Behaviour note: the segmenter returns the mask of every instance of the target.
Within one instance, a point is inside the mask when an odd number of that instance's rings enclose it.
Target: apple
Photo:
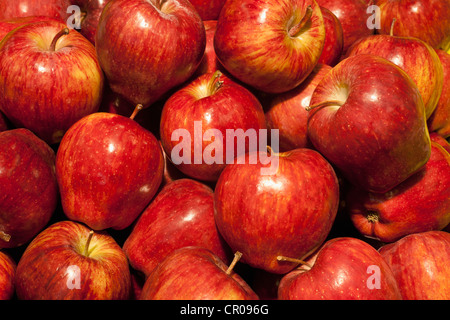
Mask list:
[[[341,60],[341,58],[343,51],[344,39],[342,26],[338,18],[331,11],[324,7],[320,7],[324,19],[325,29],[326,36],[325,37],[324,47],[320,57],[317,63],[326,64],[333,67]]]
[[[14,296],[15,292],[15,279],[16,267],[17,267],[16,263],[13,259],[8,253],[0,251],[0,300],[12,300]]]
[[[227,0],[189,0],[204,21],[211,20],[217,20],[222,9]]]
[[[64,136],[59,146],[56,157],[56,174],[60,190],[62,207],[64,212],[69,219],[81,222],[95,230],[102,230],[110,228],[120,230],[127,228],[148,205],[161,184],[164,167],[164,160],[158,140],[147,130],[143,128],[133,120],[134,114],[130,118],[115,114],[99,112],[86,116],[73,125]]]
[[[135,105],[142,104],[145,109],[158,100],[171,89],[187,81],[195,72],[203,57],[206,44],[205,28],[200,17],[188,0],[152,0],[148,1],[132,0],[112,0],[104,7],[97,27],[96,40],[96,49],[101,66],[105,73],[112,90],[121,95]]]
[[[124,244],[123,249],[127,256],[130,264],[133,268],[141,272],[147,277],[164,258],[178,248],[189,246],[199,246],[210,250],[224,262],[228,262],[229,249],[217,230],[214,218],[214,193],[211,188],[197,181],[190,179],[180,179],[167,184],[139,217]]]
[[[431,132],[430,134],[430,138],[432,142],[438,143],[440,145],[450,154],[450,142],[437,133],[435,132]]]
[[[260,91],[272,93],[279,93],[291,90],[300,84],[312,71],[322,52],[325,40],[325,29],[323,17],[320,9],[315,0],[284,0],[275,2],[267,0],[258,1],[252,0],[230,0],[225,3],[219,16],[214,41],[214,46],[217,57],[226,70],[233,76],[244,83]]]
[[[317,86],[311,98],[309,109],[307,134],[316,150],[323,154],[327,160],[339,170],[343,177],[351,183],[368,191],[382,193],[387,192],[421,169],[429,159],[431,150],[429,133],[427,129],[424,106],[416,85],[402,69],[384,58],[372,55],[360,54],[343,60],[329,72],[325,76]]]
[[[305,257],[326,239],[335,219],[339,203],[339,187],[337,177],[331,165],[315,150],[304,148],[277,154],[271,149],[272,163],[277,161],[277,168],[271,172],[262,171],[269,166],[263,163],[263,152],[258,153],[259,161],[251,163],[252,153],[241,156],[246,160],[227,165],[220,176],[215,189],[215,217],[218,230],[233,251],[243,252],[242,261],[252,267],[262,269],[268,272],[280,274],[289,272],[299,264],[286,261],[279,261],[277,257],[282,256],[301,259]]]
[[[229,267],[222,260],[209,250],[202,247],[192,246],[180,248],[174,251],[161,262],[146,280],[140,296],[140,300],[259,300],[256,294],[240,275],[233,271],[234,266],[240,257],[240,253],[236,253],[235,258]]]
[[[423,0],[419,1],[405,0],[376,0],[376,4],[379,8],[380,12],[380,28],[376,31],[381,34],[390,34],[392,20],[396,18],[395,34],[399,36],[405,36],[418,38],[424,41],[434,48],[446,50],[450,49],[450,2],[447,0]]]
[[[436,142],[431,141],[431,155],[424,168],[396,187],[386,193],[380,194],[371,193],[354,187],[348,191],[346,199],[347,209],[356,228],[365,236],[377,239],[383,243],[393,242],[408,234],[436,230],[441,230],[450,223],[450,154]]]
[[[327,241],[314,256],[307,260],[305,264],[285,275],[281,280],[278,287],[278,299],[283,300],[403,300],[393,272],[380,254],[373,246],[357,238],[345,237],[338,237]]]
[[[0,199],[0,248],[14,248],[25,244],[40,232],[50,220],[56,209],[59,199],[58,187],[55,172],[55,152],[43,141],[27,129],[19,128],[0,132],[0,185],[2,192]]]
[[[0,20],[0,41],[11,31],[21,26],[31,23],[35,22],[48,20],[52,20],[53,19],[48,17],[42,16],[29,16],[27,17],[21,17],[9,19],[6,19]]]
[[[442,231],[426,231],[428,232],[410,234],[392,243],[383,246],[378,250],[388,264],[393,272],[404,300],[450,300],[450,270],[447,263],[450,259],[450,233]]]
[[[263,109],[258,99],[247,89],[218,71],[213,73],[207,73],[193,80],[177,91],[165,102],[160,121],[160,132],[161,142],[166,153],[179,170],[189,177],[204,181],[216,181],[227,163],[232,162],[236,156],[250,150],[258,144],[261,135],[267,138],[262,130],[266,130],[266,122]],[[248,133],[249,139],[244,138]],[[253,132],[255,140],[251,138]],[[212,136],[208,137],[209,132]]]
[[[21,17],[38,16],[44,16],[53,18],[63,22],[70,16],[67,12],[68,8],[71,4],[71,0],[13,0],[15,1],[7,0],[0,0],[0,20],[17,18]]]
[[[0,132],[5,131],[9,129],[9,126],[8,121],[2,112],[0,110]]]
[[[263,105],[265,112],[267,127],[272,130],[275,129],[279,130],[279,145],[280,151],[288,151],[293,149],[307,147],[312,149],[312,145],[309,140],[307,134],[307,125],[308,111],[305,110],[310,104],[311,97],[316,87],[322,78],[333,68],[329,65],[318,63],[308,77],[297,87],[287,92],[272,95],[264,99]]]
[[[98,110],[102,96],[104,79],[93,45],[75,30],[67,28],[65,24],[54,20],[49,20],[28,24],[9,33],[0,44],[0,86],[5,94],[0,95],[0,109],[16,127],[25,127],[49,144],[57,144],[70,126],[83,117]]]
[[[95,37],[100,17],[102,11],[105,6],[110,0],[72,0],[72,4],[80,7],[81,13],[81,19],[79,32],[88,39],[91,43],[95,45]]]
[[[16,273],[16,291],[18,299],[23,300],[124,300],[129,298],[131,289],[131,279],[129,267],[126,256],[115,240],[107,232],[94,232],[83,224],[72,221],[59,221],[49,226],[36,236],[26,248],[18,263]]]
[[[226,71],[217,58],[214,47],[214,38],[217,25],[217,20],[207,20],[203,21],[205,29],[206,35],[206,45],[205,49],[204,56],[200,64],[192,78],[196,78],[203,74],[210,73],[220,70],[224,74]]]

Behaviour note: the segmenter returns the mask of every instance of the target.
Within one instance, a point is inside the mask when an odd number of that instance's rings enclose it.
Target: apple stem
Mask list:
[[[308,267],[310,270],[312,267],[312,266],[306,262],[300,259],[293,258],[282,256],[277,256],[277,260],[280,261],[291,262],[304,265]]]
[[[141,104],[137,104],[131,116],[130,117],[131,120],[135,120],[134,119],[139,112],[143,109],[143,105]]]
[[[390,31],[390,36],[393,36],[394,25],[396,21],[396,18],[393,18],[392,21]]]
[[[379,221],[379,214],[377,212],[373,211],[368,211],[366,217],[368,221],[368,222],[373,223],[375,223]]]
[[[292,37],[296,37],[302,29],[310,19],[312,15],[313,11],[312,7],[310,6],[308,6],[305,14],[299,23],[293,27],[288,31],[289,36]]]
[[[154,2],[156,2],[156,6],[160,11],[162,7],[162,6],[166,0],[157,0]]]
[[[237,263],[241,258],[242,257],[242,253],[238,251],[237,251],[234,256],[234,258],[233,260],[226,271],[226,274],[230,275],[232,271]]]
[[[2,231],[0,231],[0,239],[6,242],[9,242],[11,238],[11,235],[8,234]]]
[[[69,30],[68,28],[64,28],[56,34],[52,41],[50,45],[50,51],[55,51],[56,47],[56,43],[59,39],[60,38],[64,35],[65,35],[69,34]]]
[[[90,230],[87,241],[85,247],[85,248],[84,254],[87,258],[89,254],[89,249],[90,243],[92,239],[94,232],[93,230]]]
[[[307,106],[305,109],[306,111],[310,111],[314,109],[322,107],[335,106],[342,106],[342,103],[339,101],[327,101],[314,105]]]
[[[219,71],[215,71],[209,82],[208,87],[208,96],[213,94],[223,85],[223,81],[218,80],[222,75],[223,74]]]

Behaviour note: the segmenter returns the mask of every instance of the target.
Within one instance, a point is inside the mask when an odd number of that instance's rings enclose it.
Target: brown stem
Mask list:
[[[89,235],[86,243],[84,252],[84,256],[88,257],[89,253],[89,249],[90,243],[92,239],[94,232],[92,229],[89,233]]]
[[[162,6],[166,1],[167,0],[155,0],[155,5],[160,11],[162,7]]]
[[[312,7],[310,6],[308,6],[305,14],[299,23],[291,28],[290,29],[288,32],[289,36],[292,37],[296,37],[301,30],[311,18],[313,11]]]
[[[396,23],[396,18],[393,18],[392,21],[390,29],[390,36],[393,36],[394,32],[393,34],[394,27],[395,21]]]
[[[373,223],[375,223],[379,221],[379,214],[375,211],[370,211],[372,210],[368,211],[366,217],[368,221],[368,222]]]
[[[69,34],[69,30],[68,28],[64,28],[56,34],[51,43],[50,46],[49,50],[51,51],[55,51],[56,47],[56,42],[64,35],[65,35]]]
[[[135,120],[134,119],[139,112],[143,109],[143,105],[141,104],[137,104],[131,116],[130,117],[131,120]]]
[[[282,256],[277,256],[277,260],[280,261],[291,262],[304,265],[308,267],[310,270],[312,267],[312,266],[306,262],[300,259],[293,258]]]
[[[0,239],[6,242],[9,242],[11,238],[11,235],[8,234],[2,231],[0,231]]]
[[[310,111],[316,108],[322,107],[333,106],[342,106],[342,102],[338,101],[333,101],[333,100],[331,101],[327,101],[319,103],[319,104],[307,106],[305,109],[306,111]]]
[[[236,264],[241,258],[242,257],[242,253],[238,251],[237,251],[234,256],[234,258],[233,260],[226,271],[226,274],[230,275]]]
[[[219,71],[215,71],[208,84],[208,96],[212,95],[213,94],[223,85],[223,81],[219,80],[219,79],[222,75],[223,74]]]

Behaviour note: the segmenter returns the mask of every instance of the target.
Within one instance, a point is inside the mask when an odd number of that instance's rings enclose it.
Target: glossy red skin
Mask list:
[[[341,99],[342,106],[319,107],[310,111],[308,121],[308,136],[314,147],[339,169],[343,177],[351,183],[368,191],[380,193],[387,192],[421,169],[429,159],[431,151],[429,134],[426,125],[424,106],[418,89],[409,77],[400,68],[383,58],[369,55],[357,55],[346,59],[333,68],[322,80],[316,88],[311,99],[311,106],[327,101]],[[348,94],[338,86],[348,87]]]
[[[437,133],[435,132],[431,132],[430,134],[430,138],[432,142],[438,143],[440,145],[450,154],[450,142]]]
[[[103,232],[94,232],[89,248],[90,252],[89,256],[84,256],[84,250],[90,230],[85,225],[72,221],[60,221],[49,226],[34,238],[22,255],[18,263],[16,273],[16,289],[17,297],[21,300],[124,300],[129,298],[131,287],[130,272],[126,256],[113,237]],[[80,289],[71,289],[68,285],[69,278],[66,272],[69,266],[77,266],[80,271]]]
[[[191,4],[186,0],[169,0],[163,2],[162,13],[151,1],[137,0],[112,0],[104,8],[97,27],[96,42],[96,47],[99,60],[113,91],[121,95],[135,105],[141,104],[146,108],[162,97],[165,93],[189,79],[194,73],[202,60],[206,44],[206,37],[203,22]],[[164,12],[170,10],[169,19]]]
[[[181,163],[175,165],[179,170],[189,177],[205,181],[216,181],[227,163],[226,129],[234,130],[241,129],[245,132],[249,129],[255,129],[259,138],[259,129],[266,129],[266,122],[261,104],[257,98],[247,89],[224,75],[217,80],[224,82],[215,93],[208,96],[198,94],[202,87],[207,86],[214,74],[208,73],[197,78],[173,94],[166,102],[163,108],[160,123],[160,132],[161,142],[167,155],[172,159],[172,150],[181,141],[172,141],[172,134],[175,130],[183,128],[190,132],[191,140],[191,164]],[[209,129],[221,130],[223,138],[223,164],[217,163],[208,164],[202,158],[202,163],[194,163],[194,140],[203,140],[203,133]],[[202,137],[195,138],[194,127],[194,121],[202,121]],[[206,147],[212,143],[211,141],[202,141],[202,154]],[[237,156],[238,149],[235,142],[234,156]],[[249,151],[248,138],[245,151]]]
[[[367,20],[369,17],[367,10],[368,5],[365,0],[316,0],[319,5],[328,9],[338,18],[341,24],[343,31],[344,42],[343,47],[343,53],[345,53],[352,44],[359,39],[374,34],[374,30],[367,28]]]
[[[18,27],[22,26],[26,24],[40,21],[52,19],[52,18],[47,17],[43,16],[30,16],[28,17],[23,17],[8,19],[0,20],[0,42],[6,35],[6,34]]]
[[[13,299],[15,291],[15,281],[16,263],[8,253],[0,251],[0,300],[9,300]]]
[[[380,21],[381,25],[377,32],[381,34],[390,34],[392,19],[396,18],[394,33],[399,36],[408,36],[418,38],[426,42],[433,47],[446,50],[450,49],[450,1],[434,0],[376,0],[375,3],[380,9],[381,13]]]
[[[210,250],[225,262],[229,262],[229,249],[217,231],[214,218],[214,197],[213,190],[202,183],[189,179],[181,179],[172,182],[165,186],[138,219],[131,232],[124,244],[123,248],[132,267],[148,276],[163,259],[173,251],[179,248],[189,246],[199,246]]]
[[[214,47],[214,37],[216,29],[217,24],[217,20],[206,20],[208,21],[203,21],[205,29],[206,35],[206,44],[204,56],[201,63],[192,78],[196,78],[201,75],[208,73],[214,72],[218,70],[222,72],[226,72],[226,71],[217,58]]]
[[[445,149],[433,141],[431,147],[431,156],[424,168],[387,193],[381,194],[368,193],[358,188],[349,188],[346,199],[347,209],[355,226],[363,235],[374,238],[386,243],[395,241],[408,234],[436,230],[441,230],[450,223],[450,155]],[[371,221],[369,215],[377,214],[377,221]]]
[[[219,16],[220,12],[224,5],[226,1],[227,0],[189,0],[191,3],[195,8],[199,14],[203,21],[211,20],[217,20]]]
[[[305,266],[290,272],[281,279],[278,289],[278,299],[283,300],[402,300],[401,294],[391,269],[374,247],[367,243],[356,238],[344,237],[339,237],[327,241],[316,255],[307,261],[312,266],[311,270]],[[378,266],[380,273],[380,289],[375,288],[370,289],[367,284],[369,277],[374,273],[366,271],[370,265]]]
[[[304,109],[309,106],[311,97],[316,87],[320,81],[332,67],[325,64],[318,64],[304,81],[297,87],[285,93],[275,94],[263,100],[267,125],[269,129],[279,129],[279,143],[280,151],[287,151],[302,147],[314,148],[307,137],[307,124],[308,112]]]
[[[27,129],[12,129],[0,133],[0,184],[2,191],[0,198],[0,230],[11,237],[8,242],[0,236],[0,248],[13,248],[24,244],[31,240],[36,234],[42,230],[49,221],[55,210],[59,199],[58,189],[55,172],[55,153],[47,144]]]
[[[244,164],[229,164],[222,173],[215,187],[215,220],[220,233],[234,252],[239,250],[243,254],[241,261],[255,268],[259,268],[269,272],[280,274],[288,272],[296,267],[295,263],[277,261],[277,255],[301,259],[321,244],[327,236],[335,219],[339,202],[339,187],[336,175],[330,164],[316,151],[307,148],[294,150],[280,154],[277,172],[269,175],[261,175],[261,168],[265,166],[259,160],[257,164],[251,164],[247,153]]]
[[[81,12],[85,15],[82,19],[79,32],[88,39],[91,43],[95,45],[95,37],[99,20],[103,9],[110,0],[72,0],[72,4],[80,6]]]
[[[343,52],[344,39],[342,25],[338,18],[328,9],[322,6],[321,9],[325,25],[325,31],[326,33],[323,51],[317,63],[326,64],[333,67],[341,60],[341,56]]]
[[[9,125],[8,124],[6,117],[4,116],[2,112],[0,112],[0,132],[8,130]]]
[[[450,259],[450,233],[442,231],[427,231],[429,232],[417,233],[406,236],[395,242],[384,246],[378,250],[388,264],[393,272],[404,300],[450,300],[450,268],[447,266]]]
[[[228,268],[222,260],[210,251],[204,248],[191,246],[178,249],[174,251],[161,262],[147,279],[142,290],[140,300],[258,300],[259,298],[245,281],[237,273],[233,272],[229,275],[225,272]]]
[[[10,19],[22,17],[35,16],[45,16],[53,18],[63,22],[71,15],[66,12],[71,3],[71,0],[13,0],[15,1],[7,0],[0,0],[0,20],[5,19]]]
[[[390,35],[374,35],[358,40],[347,50],[346,57],[353,56],[359,54],[373,54],[385,58],[403,69],[411,78],[417,86],[424,102],[427,119],[432,114],[436,107],[442,92],[444,79],[443,74],[443,69],[439,57],[433,48],[423,41],[416,38],[392,36]]]
[[[264,92],[277,93],[288,91],[299,85],[309,74],[317,63],[323,48],[325,37],[325,29],[322,15],[319,6],[313,0],[296,0],[292,1],[284,0],[262,0],[258,1],[248,0],[229,0],[225,4],[219,17],[214,42],[215,52],[220,62],[231,75],[246,84]],[[307,30],[296,36],[290,37],[287,31],[302,20],[308,6],[313,8],[311,22],[307,24]]]
[[[445,138],[450,137],[450,54],[442,50],[435,50],[441,62],[443,69],[443,86],[440,98],[435,109],[431,115],[428,119],[428,126],[430,132],[435,132]]]
[[[64,137],[58,149],[56,163],[56,171],[61,197],[61,201],[64,212],[70,220],[81,221],[96,231],[111,228],[119,230],[128,227],[147,206],[157,191],[161,183],[164,167],[164,160],[158,140],[148,131],[129,118],[115,114],[105,113],[96,113],[83,118],[71,127]]]
[[[101,101],[104,81],[103,74],[97,59],[94,46],[75,30],[71,29],[70,33],[60,38],[54,52],[41,49],[40,45],[44,44],[48,46],[55,35],[66,27],[65,23],[49,20],[42,22],[38,22],[26,25],[9,33],[0,44],[0,84],[5,91],[11,93],[0,96],[0,108],[10,121],[17,127],[24,127],[29,129],[49,144],[59,143],[63,135],[69,127],[84,116],[97,111]]]

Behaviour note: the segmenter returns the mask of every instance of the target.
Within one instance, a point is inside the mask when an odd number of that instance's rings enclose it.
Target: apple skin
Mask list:
[[[305,265],[285,275],[281,280],[278,287],[278,300],[402,300],[400,290],[392,271],[377,250],[369,244],[357,238],[345,237],[329,239],[312,258],[306,261],[312,267],[310,268]],[[369,278],[372,274],[368,268],[373,265],[379,268],[379,279],[380,289],[368,287]]]
[[[7,94],[0,95],[0,108],[9,120],[17,127],[24,127],[30,130],[49,144],[58,144],[69,127],[84,116],[97,111],[101,102],[104,82],[103,73],[98,62],[93,45],[75,30],[71,29],[67,35],[63,35],[56,43],[55,51],[51,51],[50,44],[56,35],[67,27],[64,23],[52,20],[28,24],[9,33],[0,44],[0,85]]]
[[[13,259],[8,253],[0,251],[0,300],[4,301],[7,300],[12,300],[14,296],[15,292],[15,279],[16,267],[17,267],[16,263]]]
[[[222,9],[226,1],[227,0],[189,0],[192,5],[193,5],[200,16],[204,21],[211,20],[217,20]]]
[[[212,73],[218,70],[223,73],[227,73],[225,69],[217,58],[214,47],[214,38],[217,25],[217,20],[207,20],[203,21],[205,29],[206,35],[206,45],[203,59],[202,60],[193,77],[192,78],[194,79],[204,74],[208,73]]]
[[[324,7],[320,7],[323,16],[325,27],[326,34],[325,38],[324,47],[320,57],[318,63],[322,64],[326,64],[333,67],[340,61],[343,51],[344,39],[342,26],[338,18],[331,11]]]
[[[308,77],[297,87],[287,92],[278,94],[271,95],[263,100],[263,106],[265,110],[266,121],[268,129],[279,129],[279,145],[280,151],[287,151],[303,147],[314,148],[308,139],[307,130],[307,124],[308,112],[305,108],[309,106],[311,97],[316,87],[322,78],[333,68],[329,65],[318,63]]]
[[[327,74],[317,86],[311,98],[310,106],[319,106],[323,103],[330,103],[319,107],[312,107],[308,115],[308,136],[314,147],[320,152],[341,172],[342,176],[351,183],[368,191],[380,193],[387,192],[421,169],[429,159],[431,151],[429,132],[426,123],[424,105],[417,87],[407,74],[397,66],[385,59],[377,56],[361,54],[344,59]]]
[[[147,206],[157,191],[161,183],[164,167],[164,160],[158,140],[148,131],[131,119],[120,115],[108,113],[95,113],[81,119],[68,130],[58,148],[56,160],[56,173],[61,195],[61,201],[64,212],[69,219],[84,223],[94,230],[101,230],[110,228],[118,230],[124,229],[129,226]]]
[[[392,21],[395,17],[395,34],[399,36],[405,36],[418,38],[424,41],[434,48],[446,50],[450,49],[450,2],[446,0],[376,0],[375,3],[380,9],[381,14],[380,19],[380,28],[376,31],[381,34],[389,34]]]
[[[19,27],[30,23],[47,20],[51,20],[53,19],[48,17],[42,16],[30,16],[28,17],[21,17],[9,19],[0,20],[0,41],[11,31]]]
[[[238,274],[233,271],[229,274],[226,273],[227,269],[227,265],[218,257],[210,251],[202,247],[191,246],[178,249],[174,251],[161,262],[146,280],[140,296],[140,300],[259,300],[258,296],[242,278]]]
[[[20,128],[5,131],[0,133],[0,186],[3,191],[0,200],[0,248],[13,248],[21,246],[29,241],[44,228],[51,218],[58,204],[59,196],[55,172],[55,152],[43,141],[27,129]]]
[[[97,27],[96,40],[96,48],[99,60],[113,91],[121,95],[135,105],[141,104],[146,108],[161,98],[166,92],[188,80],[194,73],[201,62],[204,54],[206,43],[206,36],[204,26],[200,17],[188,0],[147,1],[133,0],[111,0],[104,8]],[[157,3],[162,2],[161,8]]]
[[[404,237],[395,242],[383,246],[378,250],[390,267],[394,274],[404,300],[450,300],[450,270],[447,263],[450,259],[450,233],[443,231],[427,231],[427,232],[411,234]]]
[[[435,132],[431,132],[430,134],[430,138],[432,142],[438,143],[440,145],[450,154],[450,142],[437,133]]]
[[[2,112],[0,110],[0,132],[5,131],[9,129],[9,126],[8,121]]]
[[[79,32],[88,39],[91,43],[95,45],[95,37],[100,17],[102,11],[105,6],[110,0],[72,0],[72,4],[79,6],[83,15],[82,18]]]
[[[127,256],[130,264],[133,268],[141,272],[147,277],[164,258],[178,248],[190,246],[199,246],[208,249],[225,262],[229,262],[229,249],[217,230],[214,218],[214,193],[212,189],[197,181],[190,179],[181,179],[172,182],[165,186],[138,219],[131,232],[124,244],[123,249]]]
[[[243,252],[242,261],[252,267],[279,274],[288,272],[296,267],[296,263],[280,261],[276,260],[279,255],[299,259],[306,256],[326,239],[336,216],[339,203],[339,187],[336,175],[331,165],[315,150],[304,148],[271,155],[278,158],[278,168],[274,174],[262,174],[261,167],[268,167],[259,161],[255,164],[250,163],[249,154],[245,155],[245,161],[227,165],[216,184],[215,193],[215,220],[220,233],[233,251]]]
[[[18,263],[16,273],[16,291],[18,299],[23,300],[124,300],[129,298],[131,289],[131,276],[126,256],[113,237],[105,232],[94,232],[89,244],[89,254],[85,255],[85,250],[91,230],[83,224],[72,221],[59,221],[49,226],[35,237],[26,248]],[[68,286],[69,281],[74,281],[69,272],[70,266],[77,266],[79,270],[79,289]]]
[[[355,226],[363,235],[386,243],[393,242],[408,234],[436,230],[441,230],[450,223],[450,154],[441,146],[432,140],[431,145],[431,156],[424,168],[393,189],[383,194],[376,194],[367,192],[358,188],[352,187],[347,193],[346,199],[347,209]]]
[[[300,84],[309,74],[317,63],[323,49],[325,38],[325,28],[321,11],[315,0],[282,0],[274,1],[264,0],[260,1],[246,0],[230,0],[225,3],[218,20],[214,42],[215,52],[220,62],[231,75],[250,86],[260,91],[272,93],[279,93],[291,90]],[[313,9],[312,13],[303,31],[296,35],[294,31],[306,13],[308,5]],[[292,29],[293,35],[288,34]]]
[[[67,8],[71,5],[71,0],[13,0],[15,1],[7,0],[0,0],[0,20],[6,19],[10,19],[22,17],[37,16],[45,16],[53,18],[63,22],[65,22],[69,15],[67,12]]]

